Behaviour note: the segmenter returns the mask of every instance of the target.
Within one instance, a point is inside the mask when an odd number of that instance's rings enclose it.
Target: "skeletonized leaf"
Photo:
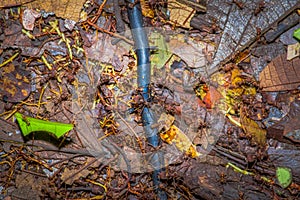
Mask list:
[[[239,0],[239,3],[234,3],[230,0],[214,0],[216,1],[209,1],[207,14],[219,22],[219,26],[223,30],[220,42],[212,64],[207,71],[209,75],[217,70],[220,63],[231,56],[235,52],[251,42],[256,41],[258,34],[266,32],[274,23],[291,10],[299,6],[299,0],[284,0],[280,1],[274,0],[267,1],[257,0],[250,1],[244,0]],[[201,22],[201,19],[197,20]]]
[[[283,55],[278,56],[269,63],[260,74],[259,78],[260,82],[260,86],[263,90],[264,91],[280,91],[297,89],[297,88],[300,84],[300,58],[295,58],[291,60],[290,61],[286,60],[287,55],[285,54],[281,54]]]

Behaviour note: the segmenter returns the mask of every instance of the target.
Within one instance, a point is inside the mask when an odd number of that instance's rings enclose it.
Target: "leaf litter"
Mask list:
[[[115,24],[121,22],[110,9],[117,6],[111,2],[69,1],[57,2],[47,1],[44,5],[39,1],[1,2],[1,22],[5,28],[0,31],[1,49],[0,53],[1,73],[0,81],[6,84],[14,82],[14,86],[1,88],[1,153],[1,166],[3,187],[1,197],[18,197],[26,191],[30,198],[126,198],[130,197],[154,199],[155,191],[151,186],[147,172],[151,172],[151,152],[155,149],[146,142],[141,121],[141,112],[144,107],[150,107],[157,113],[161,140],[160,150],[164,155],[168,172],[160,174],[164,188],[169,197],[180,196],[185,199],[206,198],[221,198],[222,194],[215,191],[224,191],[223,197],[238,199],[242,192],[244,197],[271,199],[279,196],[294,197],[299,189],[300,178],[296,166],[300,163],[298,158],[291,163],[275,158],[285,152],[284,145],[292,145],[295,149],[287,156],[299,158],[298,141],[299,128],[291,125],[297,124],[299,91],[297,79],[297,57],[287,61],[284,43],[275,39],[290,29],[297,17],[294,12],[298,7],[297,1],[257,1],[253,2],[239,1],[216,1],[205,4],[194,2],[194,10],[188,11],[192,6],[172,6],[173,1],[165,4],[149,1],[141,7],[153,11],[151,16],[145,16],[145,23],[161,32],[152,38],[159,51],[152,53],[153,65],[151,90],[153,102],[144,102],[136,85],[136,56],[133,50],[130,32],[116,32]],[[76,128],[60,139],[41,137],[38,132],[24,139],[15,131],[16,125],[12,117],[17,111],[38,120],[43,119],[65,123],[73,123]],[[287,168],[293,176],[291,181],[276,183],[274,178],[278,164]],[[287,115],[277,115],[279,123],[269,127],[279,130],[276,135],[265,127],[265,121],[271,120],[270,109],[276,109]],[[20,172],[29,174],[28,185],[20,187]],[[230,186],[230,191],[224,186],[237,178],[243,173],[239,188],[235,185]],[[248,193],[249,180],[252,186],[269,192],[253,194]],[[202,187],[207,193],[189,188],[195,182],[190,173],[199,180],[197,187]],[[20,8],[9,8],[20,5],[45,10],[41,12]],[[34,184],[30,180],[34,177],[43,177],[45,187],[38,181]],[[281,193],[273,193],[270,187],[278,192],[282,185],[289,188]],[[179,180],[181,177],[183,185],[176,182],[171,186],[167,180]],[[220,71],[208,79],[206,75],[215,72],[221,62]],[[261,36],[265,36],[269,44],[263,42]],[[267,162],[268,156],[273,159],[273,164]],[[170,22],[167,10],[172,10]],[[190,31],[179,27],[194,27]],[[235,171],[224,168],[230,165]],[[183,12],[176,16],[174,10]],[[275,149],[276,155],[267,149]],[[261,187],[261,181],[265,181],[266,185]],[[282,80],[282,74],[286,74],[286,79]],[[290,77],[292,67],[295,73]],[[245,181],[250,174],[253,178]],[[274,30],[269,31],[271,26],[275,26]],[[103,189],[95,190],[96,185]],[[22,21],[18,16],[22,13]],[[163,31],[157,27],[165,27]]]

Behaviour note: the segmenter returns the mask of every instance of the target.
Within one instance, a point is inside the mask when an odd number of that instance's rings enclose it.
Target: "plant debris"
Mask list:
[[[177,0],[173,1],[117,1],[87,0],[75,1],[5,0],[0,2],[0,113],[0,199],[156,199],[164,194],[167,199],[298,199],[300,189],[300,128],[299,124],[300,104],[299,43],[298,39],[299,21],[299,2],[295,0],[269,1],[224,0],[196,1]],[[136,46],[127,11],[138,5],[142,8],[141,16],[150,45],[148,49],[151,53],[151,84],[139,89],[137,82],[139,51]],[[151,110],[151,129],[157,133],[158,142],[157,146],[150,144],[143,115],[145,110]]]

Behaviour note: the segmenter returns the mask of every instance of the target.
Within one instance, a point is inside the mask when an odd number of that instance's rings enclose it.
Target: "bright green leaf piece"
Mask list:
[[[294,32],[293,37],[294,37],[299,40],[300,40],[300,27],[298,30],[297,28]]]
[[[59,138],[69,131],[73,129],[73,124],[67,124],[56,122],[47,121],[33,118],[24,116],[23,115],[19,113],[15,113],[14,117],[15,116],[18,122],[21,129],[22,134],[25,136],[26,136],[32,132],[46,132],[54,134],[57,138]]]
[[[291,184],[292,180],[292,176],[291,171],[289,168],[283,167],[277,167],[276,172],[276,176],[279,183],[282,188],[286,188],[287,187]]]
[[[161,69],[166,63],[170,58],[172,55],[173,54],[169,51],[169,47],[168,44],[165,39],[165,38],[162,33],[156,32],[152,32],[150,36],[149,37],[149,42],[151,46],[155,46],[157,49],[151,56],[151,64],[153,68]]]

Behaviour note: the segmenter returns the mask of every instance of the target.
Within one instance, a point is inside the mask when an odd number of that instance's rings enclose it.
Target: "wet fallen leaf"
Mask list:
[[[100,61],[102,63],[111,63],[114,59],[114,55],[123,55],[127,53],[129,51],[130,47],[129,45],[125,44],[125,42],[120,42],[116,45],[112,45],[112,39],[111,37],[105,38],[105,34],[99,33],[93,36],[89,34],[85,35],[91,40],[92,44],[90,47],[84,46],[85,51],[86,55],[89,59]]]
[[[269,63],[260,74],[259,78],[260,82],[260,87],[261,87],[263,91],[281,91],[297,89],[297,88],[300,84],[300,58],[294,58],[293,60],[287,61],[286,59],[287,55],[285,54],[281,54],[283,55],[278,56]]]

